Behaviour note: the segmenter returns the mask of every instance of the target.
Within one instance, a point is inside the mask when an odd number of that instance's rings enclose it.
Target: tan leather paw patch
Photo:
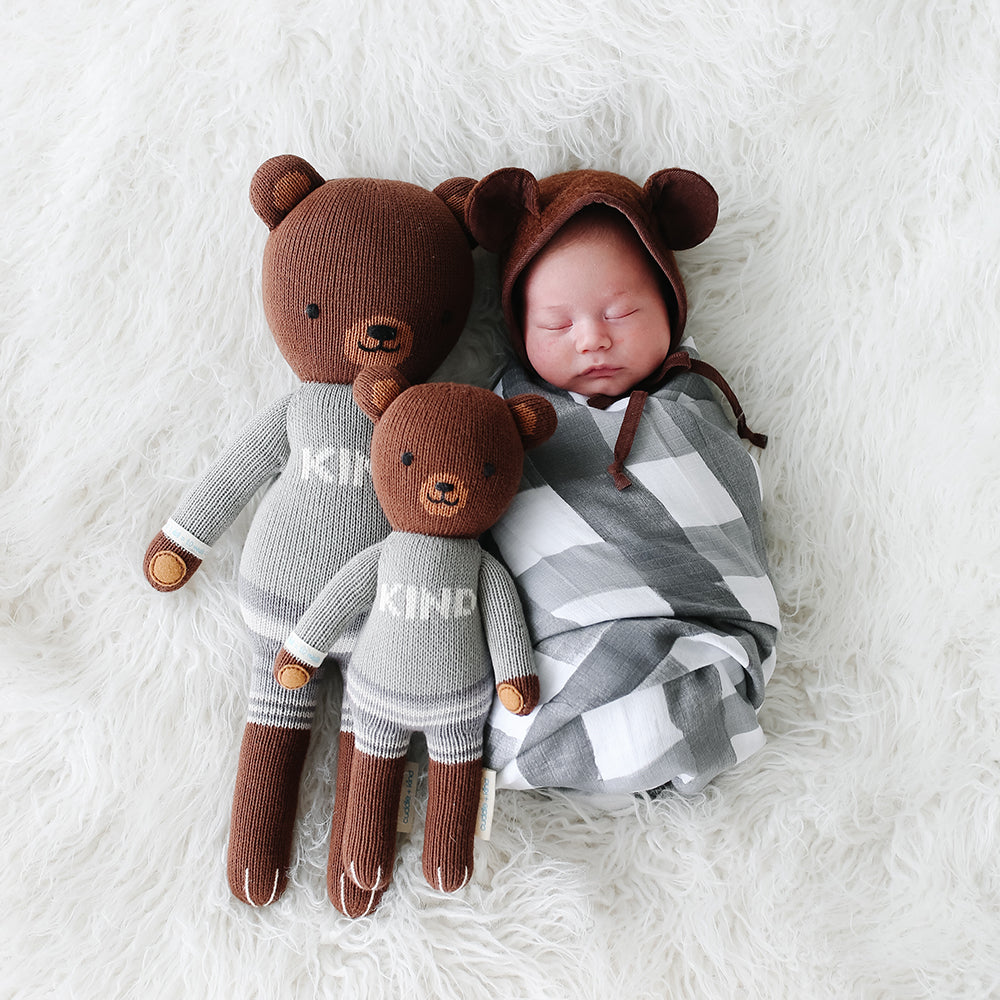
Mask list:
[[[498,695],[502,704],[507,710],[515,714],[519,713],[524,708],[524,700],[517,688],[508,683],[501,683],[498,687]]]
[[[150,577],[162,586],[174,586],[182,580],[187,570],[186,562],[177,554],[167,549],[156,553],[150,561],[149,567]]]
[[[295,664],[285,664],[278,669],[277,674],[277,678],[282,687],[288,690],[295,690],[304,686],[310,679],[309,673],[303,668]]]

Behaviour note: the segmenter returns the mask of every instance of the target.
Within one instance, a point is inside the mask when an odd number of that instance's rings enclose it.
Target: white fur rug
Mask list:
[[[5,8],[0,24],[3,133],[0,309],[3,461],[0,470],[0,865],[0,996],[7,998],[711,998],[981,998],[1000,996],[1000,281],[1000,17],[995,4],[912,0],[766,3],[525,0],[154,2],[50,2]],[[331,692],[310,751],[289,889],[277,906],[254,911],[229,896],[224,863],[229,804],[245,708],[247,647],[236,603],[235,574],[245,515],[184,593],[163,597],[141,579],[140,556],[187,484],[254,410],[293,383],[265,328],[257,284],[266,231],[247,203],[248,180],[261,161],[281,151],[305,155],[325,176],[371,174],[433,184],[515,163],[542,174],[585,165],[618,170],[638,180],[670,164],[700,170],[720,191],[721,222],[709,242],[682,257],[698,348],[732,380],[754,426],[772,435],[762,459],[770,552],[786,630],[762,717],[768,748],[694,800],[596,800],[501,792],[492,842],[480,845],[475,883],[452,898],[428,889],[419,873],[420,828],[403,844],[395,885],[375,919],[348,922],[324,898],[337,714]],[[476,308],[446,375],[487,380],[500,323],[489,257],[479,252]]]

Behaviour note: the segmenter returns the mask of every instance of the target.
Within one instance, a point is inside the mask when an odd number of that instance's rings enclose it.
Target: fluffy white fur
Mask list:
[[[0,994],[6,998],[338,997],[531,998],[976,998],[1000,995],[1000,448],[999,25],[995,4],[849,0],[845,4],[527,0],[151,2],[84,4],[16,4],[0,24],[4,134],[0,369],[3,457],[0,467],[0,797]],[[395,883],[376,918],[349,923],[324,898],[337,725],[337,692],[329,690],[307,764],[289,891],[274,908],[252,910],[228,894],[224,842],[248,677],[234,578],[246,514],[183,593],[160,596],[141,579],[141,553],[188,483],[254,410],[293,383],[263,323],[258,272],[266,231],[247,204],[249,178],[262,160],[281,151],[305,155],[325,176],[371,174],[434,183],[515,163],[541,174],[587,165],[618,170],[640,180],[664,165],[695,168],[716,184],[722,203],[717,233],[682,259],[692,307],[689,328],[704,355],[732,379],[754,425],[772,436],[763,456],[769,549],[786,628],[763,716],[768,748],[694,800],[603,800],[501,792],[492,843],[480,845],[474,884],[451,898],[428,889],[419,873],[420,828],[403,844]],[[492,371],[501,327],[490,257],[478,253],[479,292],[466,335],[442,374],[485,383]]]

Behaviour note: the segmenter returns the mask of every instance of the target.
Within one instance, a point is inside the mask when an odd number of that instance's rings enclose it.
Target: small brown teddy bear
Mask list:
[[[234,895],[254,906],[277,900],[285,886],[300,778],[316,703],[314,690],[290,691],[275,683],[271,667],[284,639],[324,584],[350,558],[387,534],[390,527],[371,490],[369,463],[372,422],[355,404],[350,386],[362,368],[390,365],[402,380],[417,382],[429,376],[448,354],[462,330],[471,303],[473,279],[471,243],[463,224],[462,202],[473,181],[458,177],[431,191],[405,182],[364,178],[324,180],[305,160],[285,154],[266,161],[254,174],[250,192],[251,205],[270,230],[263,256],[264,309],[275,341],[302,384],[259,414],[185,496],[147,550],[143,568],[150,585],[163,592],[185,585],[213,545],[262,486],[270,483],[248,532],[240,568],[240,602],[255,647],[248,720],[243,737],[231,819],[227,876]]]
[[[477,541],[504,513],[521,481],[524,450],[547,440],[555,429],[555,411],[545,399],[529,393],[506,401],[485,389],[448,382],[415,386],[395,397],[394,379],[368,371],[355,382],[355,396],[376,422],[372,443],[372,476],[375,492],[392,526],[392,535],[356,556],[331,580],[296,625],[275,663],[275,677],[288,686],[304,685],[342,629],[361,612],[369,611],[346,672],[344,708],[328,881],[331,902],[350,917],[372,912],[391,877],[395,852],[395,822],[406,750],[413,732],[425,733],[429,758],[429,793],[422,866],[428,883],[447,893],[462,887],[471,878],[475,817],[479,795],[484,724],[495,689],[503,706],[519,716],[531,712],[540,694],[522,609],[509,574]]]

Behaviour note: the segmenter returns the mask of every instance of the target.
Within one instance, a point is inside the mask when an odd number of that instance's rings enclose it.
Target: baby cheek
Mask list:
[[[553,384],[558,384],[558,380],[567,376],[566,367],[574,354],[571,339],[556,334],[532,335],[529,331],[525,343],[525,350],[530,364],[538,374]]]

